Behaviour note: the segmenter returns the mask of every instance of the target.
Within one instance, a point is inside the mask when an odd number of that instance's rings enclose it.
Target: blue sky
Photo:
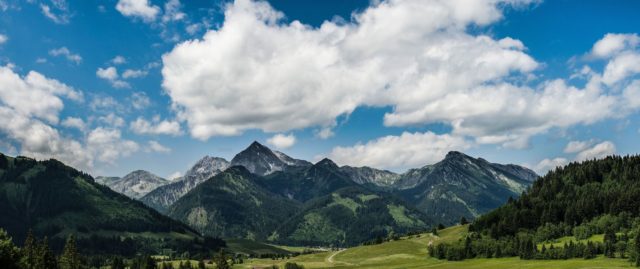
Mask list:
[[[41,159],[53,157],[96,175],[123,175],[135,169],[145,169],[164,177],[183,172],[205,154],[229,158],[256,140],[296,157],[314,161],[326,155],[340,164],[366,165],[399,171],[437,162],[450,150],[459,150],[491,161],[526,165],[541,173],[559,164],[613,154],[635,154],[640,151],[640,75],[640,18],[635,14],[640,8],[638,1],[496,1],[473,2],[397,0],[391,1],[348,0],[314,1],[234,1],[123,0],[101,1],[38,0],[24,1],[0,0],[0,151],[10,155],[26,155]]]

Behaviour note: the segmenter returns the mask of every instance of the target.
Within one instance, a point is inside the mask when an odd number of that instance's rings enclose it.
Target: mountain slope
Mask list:
[[[211,177],[216,175],[223,171],[229,166],[229,162],[222,158],[206,156],[201,159],[180,178],[169,184],[160,187],[152,191],[140,199],[145,204],[161,212],[165,212],[168,207],[198,185]]]
[[[277,227],[283,221],[289,218],[298,211],[299,204],[262,188],[257,182],[259,178],[241,166],[234,166],[207,180],[182,197],[169,208],[168,212],[169,216],[182,221],[204,234],[213,236],[241,238],[246,238],[254,240],[265,240]]]
[[[138,202],[96,183],[90,176],[65,165],[55,160],[39,161],[23,157],[12,158],[0,154],[0,223],[0,227],[6,229],[19,243],[23,240],[28,230],[32,229],[37,236],[47,236],[53,240],[63,240],[72,232],[79,238],[91,236],[107,236],[125,235],[129,237],[154,238],[165,243],[176,240],[191,241],[200,237],[192,230],[185,225],[162,215]]]
[[[586,225],[587,230],[604,233],[606,229],[621,229],[634,230],[628,225],[634,225],[632,219],[640,217],[640,156],[612,156],[598,160],[591,160],[580,163],[572,163],[562,168],[557,168],[534,182],[533,186],[524,195],[477,219],[469,229],[473,231],[485,231],[493,237],[512,236],[522,230],[528,230],[534,232],[541,226],[562,227],[569,227],[568,231],[579,231],[571,228],[578,226],[597,218],[603,219],[593,224]]]
[[[389,187],[393,186],[396,181],[400,179],[400,175],[386,170],[381,170],[369,167],[359,167],[343,166],[339,168],[343,173],[347,174],[350,178],[352,180],[357,183],[362,185],[367,184],[372,184],[376,186],[385,187]]]
[[[438,221],[444,224],[454,224],[462,217],[473,219],[478,216],[502,205],[511,197],[518,197],[531,183],[531,179],[537,176],[530,170],[521,167],[492,164],[481,158],[476,159],[459,152],[450,152],[441,162],[418,169],[413,169],[400,176],[393,186],[396,193]]]
[[[95,181],[104,185],[105,185],[111,189],[134,199],[138,199],[157,188],[164,185],[168,184],[170,181],[143,170],[137,170],[128,174],[122,178],[112,177],[101,177]]]
[[[310,163],[292,158],[278,151],[273,151],[267,147],[259,143],[254,141],[250,146],[236,155],[231,162],[231,166],[243,166],[251,172],[258,175],[263,176],[279,171],[283,171],[291,167],[302,166],[309,166]]]
[[[301,202],[305,202],[311,199],[324,196],[344,187],[357,186],[358,184],[352,181],[347,174],[343,173],[335,163],[328,159],[324,159],[311,166],[307,167],[299,167],[296,169],[291,169],[287,171],[274,173],[265,177],[259,182],[263,187],[281,195]]]
[[[316,245],[351,246],[380,237],[385,238],[392,233],[403,233],[428,229],[426,228],[434,224],[426,215],[410,205],[385,193],[378,193],[370,191],[360,186],[353,186],[342,188],[329,194],[309,201],[300,213],[287,221],[280,227],[275,235],[278,241],[286,244],[303,245]]]

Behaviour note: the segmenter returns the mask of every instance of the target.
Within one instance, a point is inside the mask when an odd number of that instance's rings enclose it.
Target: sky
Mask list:
[[[638,1],[434,0],[299,0],[295,1],[213,0],[0,0],[0,152],[11,156],[22,155],[40,159],[55,158],[93,175],[121,176],[140,168],[170,179],[180,175],[204,155],[231,158],[255,140],[296,158],[317,161],[326,156],[341,165],[368,166],[399,172],[438,162],[452,149],[494,162],[524,165],[542,174],[559,165],[616,154],[624,155],[640,153],[640,22]]]

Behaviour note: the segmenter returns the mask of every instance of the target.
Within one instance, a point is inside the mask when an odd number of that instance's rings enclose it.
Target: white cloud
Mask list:
[[[155,20],[161,9],[157,6],[150,4],[149,0],[119,0],[116,5],[116,9],[123,15],[127,17],[133,17],[142,19],[145,22],[151,22]]]
[[[87,137],[87,149],[94,154],[99,161],[111,164],[120,158],[128,156],[139,150],[139,145],[133,141],[127,140],[123,140],[121,137],[121,132],[116,129],[111,129],[99,127],[90,132]]]
[[[130,102],[134,109],[141,110],[148,107],[151,103],[151,101],[149,97],[143,92],[135,92],[131,95]]]
[[[296,142],[296,137],[292,134],[287,135],[281,134],[277,134],[267,140],[267,143],[279,149],[286,149],[292,147]]]
[[[52,2],[52,6],[47,5],[41,3],[40,8],[43,15],[52,21],[57,24],[68,24],[71,16],[68,12],[68,8],[66,2],[67,1],[57,0]]]
[[[634,52],[626,52],[615,57],[606,65],[602,79],[604,83],[608,85],[612,85],[619,82],[624,79],[630,76],[640,73],[640,53]]]
[[[212,136],[237,135],[248,129],[259,129],[268,132],[282,132],[316,126],[323,130],[334,125],[337,117],[350,114],[358,106],[389,106],[393,109],[383,117],[385,126],[407,126],[442,123],[452,126],[454,134],[475,137],[478,143],[497,143],[514,148],[527,148],[529,137],[555,128],[564,128],[579,124],[589,124],[608,118],[624,115],[616,106],[621,100],[620,96],[608,92],[602,85],[600,76],[594,75],[584,88],[573,87],[562,79],[545,81],[534,87],[524,86],[539,65],[534,59],[525,53],[526,48],[521,41],[508,37],[497,40],[485,35],[475,35],[465,31],[469,25],[487,25],[502,18],[501,9],[510,4],[525,4],[532,1],[477,1],[473,2],[401,0],[380,2],[354,16],[353,22],[324,22],[318,29],[295,21],[287,24],[281,21],[284,15],[261,1],[237,0],[226,7],[224,24],[216,30],[210,30],[200,39],[183,42],[163,56],[163,87],[171,98],[180,120],[187,121],[191,136],[204,140]]]
[[[583,141],[570,141],[566,146],[564,150],[565,153],[576,153],[584,150],[591,146],[596,142],[592,139],[593,140]]]
[[[445,134],[439,135],[431,132],[419,133],[420,132],[413,133],[405,132],[398,136],[387,136],[369,141],[365,144],[358,144],[348,147],[335,147],[328,157],[341,165],[366,166],[389,169],[398,169],[423,166],[428,164],[432,164],[443,159],[449,151],[468,149],[472,144],[461,137]]]
[[[78,54],[71,52],[68,48],[64,47],[60,47],[60,48],[50,50],[49,53],[52,56],[64,56],[67,60],[75,63],[76,64],[80,64],[82,61],[82,57]]]
[[[178,21],[182,20],[186,17],[185,13],[181,12],[181,5],[180,0],[168,0],[165,4],[164,13],[162,17],[162,21],[165,23],[173,21]]]
[[[603,58],[610,57],[624,50],[636,48],[640,43],[640,37],[636,34],[618,34],[608,33],[604,37],[595,43],[592,49],[592,55],[596,57],[601,57]]]
[[[576,155],[576,161],[581,161],[593,159],[597,159],[605,157],[616,153],[616,146],[610,141],[605,141],[597,144],[590,148],[586,149]]]
[[[116,56],[111,60],[109,61],[112,63],[116,65],[127,63],[126,58],[122,57],[124,56],[118,55]]]
[[[177,136],[182,134],[181,128],[179,122],[175,121],[163,120],[161,121],[158,117],[154,118],[151,122],[139,117],[134,121],[130,123],[130,128],[134,133],[139,134],[167,135]]]
[[[74,128],[80,130],[80,131],[84,131],[86,127],[86,125],[84,121],[80,118],[72,117],[67,117],[66,119],[61,122],[62,126],[70,128]]]
[[[96,75],[100,78],[106,80],[115,88],[130,88],[130,85],[125,81],[119,79],[119,75],[117,70],[118,69],[112,66],[111,67],[103,68],[98,68],[96,72]]]
[[[326,128],[322,128],[316,132],[316,136],[320,138],[321,139],[327,139],[333,137],[335,134],[332,129],[331,127],[324,127]]]
[[[554,169],[558,167],[561,167],[569,163],[568,159],[563,158],[555,158],[553,159],[545,159],[539,162],[534,168],[534,169],[539,175],[543,175],[547,173],[549,171]]]
[[[125,120],[121,117],[113,113],[106,114],[108,115],[98,117],[98,120],[108,126],[118,128],[123,127],[125,124]]]
[[[97,162],[107,163],[111,164],[120,157],[127,156],[138,150],[138,145],[134,142],[122,138],[119,130],[100,128],[93,129],[84,139],[75,139],[65,135],[50,124],[57,124],[60,113],[64,107],[63,98],[79,101],[82,101],[82,93],[58,81],[47,78],[37,72],[31,71],[23,77],[13,72],[10,67],[0,67],[0,131],[9,142],[19,146],[19,154],[41,159],[55,158],[80,169],[91,170]],[[82,129],[86,128],[84,122],[77,118],[67,118],[61,122],[63,126]]]
[[[8,66],[0,66],[0,97],[1,105],[9,107],[14,111],[23,115],[29,118],[33,117],[41,119],[51,123],[58,123],[58,112],[62,110],[64,106],[61,96],[72,100],[79,101],[83,101],[83,94],[64,84],[56,80],[47,78],[35,71],[30,71],[25,77],[21,77]]]
[[[140,70],[126,69],[122,75],[122,76],[124,79],[133,78],[138,78],[146,76],[148,73],[148,72],[144,70]]]
[[[41,64],[47,63],[49,61],[45,58],[37,58],[36,61],[36,63]]]
[[[149,140],[148,143],[147,151],[152,152],[163,153],[167,153],[171,152],[171,149],[167,147],[162,145],[158,142],[153,140]]]
[[[6,43],[9,39],[6,35],[0,34],[0,44],[2,44]]]

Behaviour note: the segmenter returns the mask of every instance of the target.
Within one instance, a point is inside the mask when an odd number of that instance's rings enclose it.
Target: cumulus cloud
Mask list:
[[[610,141],[604,141],[596,144],[596,140],[592,139],[591,140],[581,141],[571,141],[564,147],[564,153],[575,154],[573,160],[578,162],[593,159],[599,159],[616,153],[616,147],[614,143]],[[562,157],[558,157],[553,159],[544,159],[537,164],[533,169],[539,174],[544,174],[549,171],[565,165],[569,163],[568,159]]]
[[[151,4],[148,0],[119,0],[116,5],[116,10],[126,17],[130,17],[142,19],[145,22],[151,22],[155,20],[160,11],[159,7]]]
[[[248,129],[261,129],[270,133],[319,125],[323,127],[332,126],[337,116],[348,114],[360,105],[395,106],[395,112],[388,117],[403,115],[414,120],[386,119],[389,125],[411,124],[416,121],[437,120],[425,118],[424,104],[447,93],[456,94],[515,73],[533,71],[539,64],[525,53],[521,42],[513,39],[495,40],[485,35],[473,36],[463,30],[470,24],[485,25],[500,19],[501,13],[495,1],[473,1],[473,9],[446,1],[421,1],[413,0],[381,2],[354,16],[354,23],[325,22],[320,28],[313,28],[296,21],[287,24],[281,21],[284,15],[270,7],[268,3],[245,0],[237,0],[226,8],[224,24],[219,29],[208,31],[201,40],[191,40],[178,45],[169,53],[163,56],[163,86],[180,112],[180,117],[188,122],[192,136],[203,140],[215,135],[237,135]],[[529,1],[508,1],[512,3]]]
[[[171,149],[165,146],[164,146],[158,142],[153,140],[149,140],[151,141],[148,141],[147,151],[151,152],[162,153],[167,153],[171,152]]]
[[[32,71],[23,77],[13,71],[9,66],[0,67],[0,132],[6,140],[19,146],[19,154],[41,159],[55,158],[80,169],[91,170],[97,162],[107,163],[111,164],[120,157],[127,156],[138,150],[139,146],[135,142],[121,138],[120,130],[100,127],[94,129],[80,139],[72,138],[63,134],[52,125],[58,123],[59,114],[64,107],[63,98],[82,102],[83,98],[82,93],[58,81],[46,77],[36,72]],[[60,123],[66,127],[72,128],[85,129],[87,125],[79,118],[68,117]]]
[[[616,153],[616,145],[610,141],[605,141],[597,144],[590,148],[584,150],[577,154],[576,161],[581,161],[593,159],[597,159],[605,157]]]
[[[86,127],[86,125],[84,121],[80,118],[72,117],[67,117],[66,119],[61,122],[62,126],[70,128],[74,128],[80,130],[80,131],[84,131]]]
[[[0,34],[0,44],[2,44],[6,43],[9,39],[6,35],[2,34]]]
[[[534,168],[534,169],[538,174],[543,175],[549,171],[554,169],[558,167],[561,167],[569,163],[569,162],[566,158],[562,158],[558,157],[559,158],[549,159],[544,159],[537,164]]]
[[[610,57],[622,51],[635,48],[640,44],[640,37],[636,34],[618,34],[610,33],[605,35],[602,39],[598,40],[593,46],[591,54],[596,57],[601,57],[603,58]]]
[[[168,176],[167,179],[171,180],[175,180],[183,176],[182,172],[178,171],[177,171],[173,173]]]
[[[468,148],[472,146],[470,142],[461,137],[445,134],[439,135],[431,132],[419,133],[404,132],[399,136],[387,136],[372,140],[364,144],[359,143],[353,146],[343,147],[334,147],[328,157],[333,160],[342,165],[363,166],[369,166],[378,168],[395,169],[424,166],[442,160],[449,151],[469,149]]]
[[[283,134],[277,134],[267,140],[267,143],[279,149],[286,149],[292,147],[296,142],[296,137],[292,134],[287,135]]]
[[[116,65],[122,64],[126,63],[126,58],[120,55],[115,56],[112,60],[111,58],[110,62]]]
[[[509,37],[498,39],[466,31],[470,25],[488,25],[502,18],[502,9],[512,5],[528,4],[532,1],[476,1],[472,2],[400,0],[376,2],[364,11],[354,14],[351,23],[327,21],[315,29],[298,21],[285,22],[282,14],[263,1],[237,0],[226,7],[224,22],[220,28],[208,31],[201,39],[183,42],[163,56],[163,87],[171,98],[180,120],[186,121],[192,136],[204,140],[212,136],[238,135],[248,129],[258,129],[268,132],[282,132],[311,127],[320,127],[319,137],[327,137],[339,116],[349,115],[358,106],[380,106],[393,108],[384,117],[384,125],[399,127],[441,123],[451,126],[453,135],[474,137],[477,143],[498,144],[513,148],[526,148],[530,137],[555,128],[566,128],[579,124],[591,124],[604,119],[623,116],[637,108],[618,106],[626,101],[617,93],[605,88],[638,72],[635,56],[624,56],[625,50],[599,44],[592,50],[600,55],[615,54],[603,74],[589,74],[585,87],[575,87],[560,79],[543,81],[534,86],[524,83],[540,65],[525,52],[526,46],[520,41]]]
[[[103,68],[98,68],[96,72],[96,75],[100,78],[106,80],[115,88],[130,88],[130,84],[125,81],[119,79],[119,76],[120,77],[116,68],[112,66],[111,67]]]
[[[76,64],[80,64],[82,61],[82,57],[78,54],[72,52],[66,47],[61,47],[59,48],[50,50],[48,55],[55,56],[62,56],[66,58],[67,60]]]
[[[181,128],[179,122],[175,121],[165,120],[160,120],[159,117],[155,117],[151,122],[139,117],[134,121],[130,123],[130,128],[134,133],[139,134],[165,135],[177,136],[182,134]]]
[[[30,118],[38,118],[54,124],[58,122],[58,112],[62,110],[64,106],[61,96],[72,100],[79,101],[83,101],[83,94],[79,91],[56,80],[47,78],[38,72],[30,71],[26,76],[22,77],[16,73],[8,66],[0,66],[0,99],[3,105],[18,113]]]
[[[86,140],[88,151],[94,154],[99,161],[112,164],[121,157],[126,157],[139,150],[139,145],[134,141],[122,139],[121,132],[117,129],[113,129],[98,127],[89,133]]]
[[[109,113],[109,114],[102,116],[98,117],[98,120],[104,124],[111,127],[118,128],[119,128],[125,125],[125,120],[121,117],[113,113]]]

